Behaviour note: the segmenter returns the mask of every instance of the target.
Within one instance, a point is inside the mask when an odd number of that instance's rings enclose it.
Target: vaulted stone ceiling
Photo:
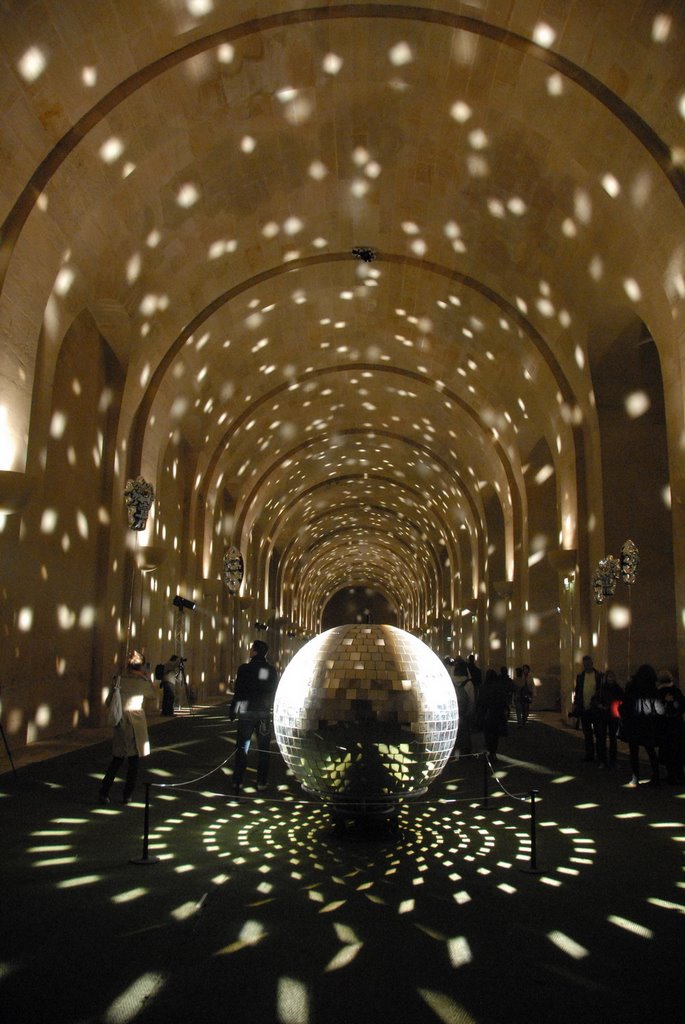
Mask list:
[[[67,0],[63,3],[6,2],[2,6],[1,372],[4,469],[39,469],[56,406],[50,393],[62,340],[86,311],[123,369],[116,446],[118,480],[141,474],[159,484],[172,443],[193,452],[192,532],[199,566],[189,576],[213,575],[225,540],[250,550],[247,582],[254,590],[278,552],[278,588],[299,590],[284,614],[315,625],[328,598],[347,583],[378,587],[418,625],[445,602],[468,604],[491,574],[512,582],[525,605],[528,568],[544,548],[575,550],[585,580],[602,549],[600,460],[591,366],[614,340],[641,322],[659,350],[670,440],[682,430],[681,364],[685,251],[685,11],[679,2],[481,0],[431,3],[156,0],[140,4]],[[529,537],[530,502],[551,475],[555,494],[542,539]],[[454,591],[434,587],[444,565],[453,567]],[[361,246],[374,251],[368,263],[353,252]]]

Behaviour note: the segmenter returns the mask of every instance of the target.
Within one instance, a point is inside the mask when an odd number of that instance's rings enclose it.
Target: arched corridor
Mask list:
[[[642,661],[685,670],[685,471],[683,367],[685,331],[685,10],[675,1],[580,0],[545,12],[532,0],[419,3],[166,0],[135,6],[73,0],[40,6],[9,0],[0,16],[3,81],[0,276],[0,523],[2,664],[0,671],[1,718],[11,743],[20,744],[101,722],[103,690],[128,646],[140,647],[152,664],[169,655],[178,625],[174,595],[187,595],[197,608],[183,617],[190,680],[200,696],[221,695],[256,630],[282,666],[322,625],[389,612],[443,656],[476,652],[481,664],[532,664],[541,706],[565,708],[578,660],[587,649],[624,679]],[[637,582],[597,605],[591,580],[599,561],[631,539],[641,553]],[[156,497],[144,531],[129,528],[124,491],[138,477],[152,485]],[[233,594],[221,579],[224,557],[234,545],[245,561],[242,586]]]

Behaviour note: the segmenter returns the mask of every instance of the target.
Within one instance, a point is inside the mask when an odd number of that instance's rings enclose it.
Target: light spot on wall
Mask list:
[[[51,708],[46,704],[40,704],[36,710],[34,718],[35,724],[40,728],[46,727],[51,722]]]
[[[133,253],[129,258],[126,264],[126,281],[131,285],[138,280],[142,266],[142,260],[140,257],[140,253]]]
[[[29,607],[24,607],[19,610],[17,617],[17,627],[20,632],[28,632],[32,629],[34,613],[33,608]]]
[[[333,75],[337,75],[342,68],[343,64],[343,59],[339,55],[332,52],[330,52],[324,56],[322,63],[323,70],[328,74]]]
[[[54,290],[57,295],[62,296],[67,295],[72,285],[75,278],[75,273],[72,267],[63,267],[58,273],[55,281]]]
[[[560,73],[556,72],[550,75],[549,75],[546,81],[546,85],[547,91],[550,96],[559,96],[563,94],[564,90],[564,81],[563,77]]]
[[[411,46],[405,41],[400,41],[391,48],[388,55],[391,63],[395,66],[403,66],[413,62],[414,56]]]
[[[456,121],[461,124],[466,123],[471,117],[473,112],[469,105],[463,101],[459,100],[454,103],[450,109],[450,116]]]
[[[195,17],[202,17],[211,13],[214,9],[214,4],[213,0],[186,0],[186,6],[189,13]]]
[[[176,202],[181,208],[188,209],[197,203],[200,197],[199,189],[195,184],[188,182],[182,185],[176,195]]]
[[[601,182],[602,186],[608,195],[612,198],[616,198],[621,192],[621,187],[619,182],[613,174],[608,173],[603,176]]]
[[[25,81],[30,82],[36,81],[42,74],[47,66],[47,59],[44,52],[38,46],[32,46],[23,54],[18,63],[18,69],[20,74]]]
[[[101,145],[99,152],[100,156],[104,163],[111,164],[117,161],[124,151],[124,145],[121,139],[117,137],[111,137]]]
[[[487,135],[482,129],[478,128],[469,133],[468,138],[469,143],[472,148],[479,151],[489,147],[489,140]]]
[[[60,628],[66,631],[72,629],[76,621],[76,616],[75,612],[63,604],[57,605],[56,613],[57,621]]]
[[[556,32],[550,25],[544,22],[539,22],[535,27],[533,31],[533,39],[536,44],[543,47],[548,48],[552,46],[556,39]]]
[[[627,629],[631,623],[631,613],[629,608],[623,605],[613,603],[609,609],[608,617],[611,625],[614,629],[619,630]]]
[[[77,510],[76,514],[77,528],[80,536],[84,539],[88,539],[89,533],[89,528],[87,516],[80,510]]]
[[[547,464],[538,471],[535,476],[535,481],[539,486],[552,477],[554,473],[554,468],[552,464]]]
[[[646,392],[639,390],[631,393],[624,398],[624,405],[628,416],[632,419],[638,418],[646,413],[651,406],[651,401],[649,396]]]
[[[624,279],[623,286],[626,294],[631,301],[638,302],[642,299],[642,291],[637,281],[632,278]]]
[[[652,40],[656,43],[665,43],[670,38],[672,26],[672,18],[670,14],[664,13],[658,13],[654,18],[652,25]]]
[[[64,412],[59,411],[55,411],[52,417],[50,427],[50,436],[55,439],[59,439],[63,436],[67,423],[67,418]]]

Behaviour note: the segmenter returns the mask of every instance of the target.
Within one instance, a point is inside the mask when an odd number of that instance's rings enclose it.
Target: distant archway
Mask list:
[[[351,623],[371,622],[381,624],[398,625],[397,611],[383,593],[375,588],[358,586],[352,586],[338,591],[329,601],[324,609],[322,617],[322,631],[336,626]]]

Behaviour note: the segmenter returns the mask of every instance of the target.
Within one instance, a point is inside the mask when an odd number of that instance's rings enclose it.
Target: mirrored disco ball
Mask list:
[[[289,663],[280,681],[274,702],[274,727],[279,748],[289,768],[306,789],[330,798],[369,799],[420,794],[442,770],[450,755],[456,738],[458,711],[453,683],[442,662],[422,641],[394,626],[349,624],[331,629],[309,641]]]

